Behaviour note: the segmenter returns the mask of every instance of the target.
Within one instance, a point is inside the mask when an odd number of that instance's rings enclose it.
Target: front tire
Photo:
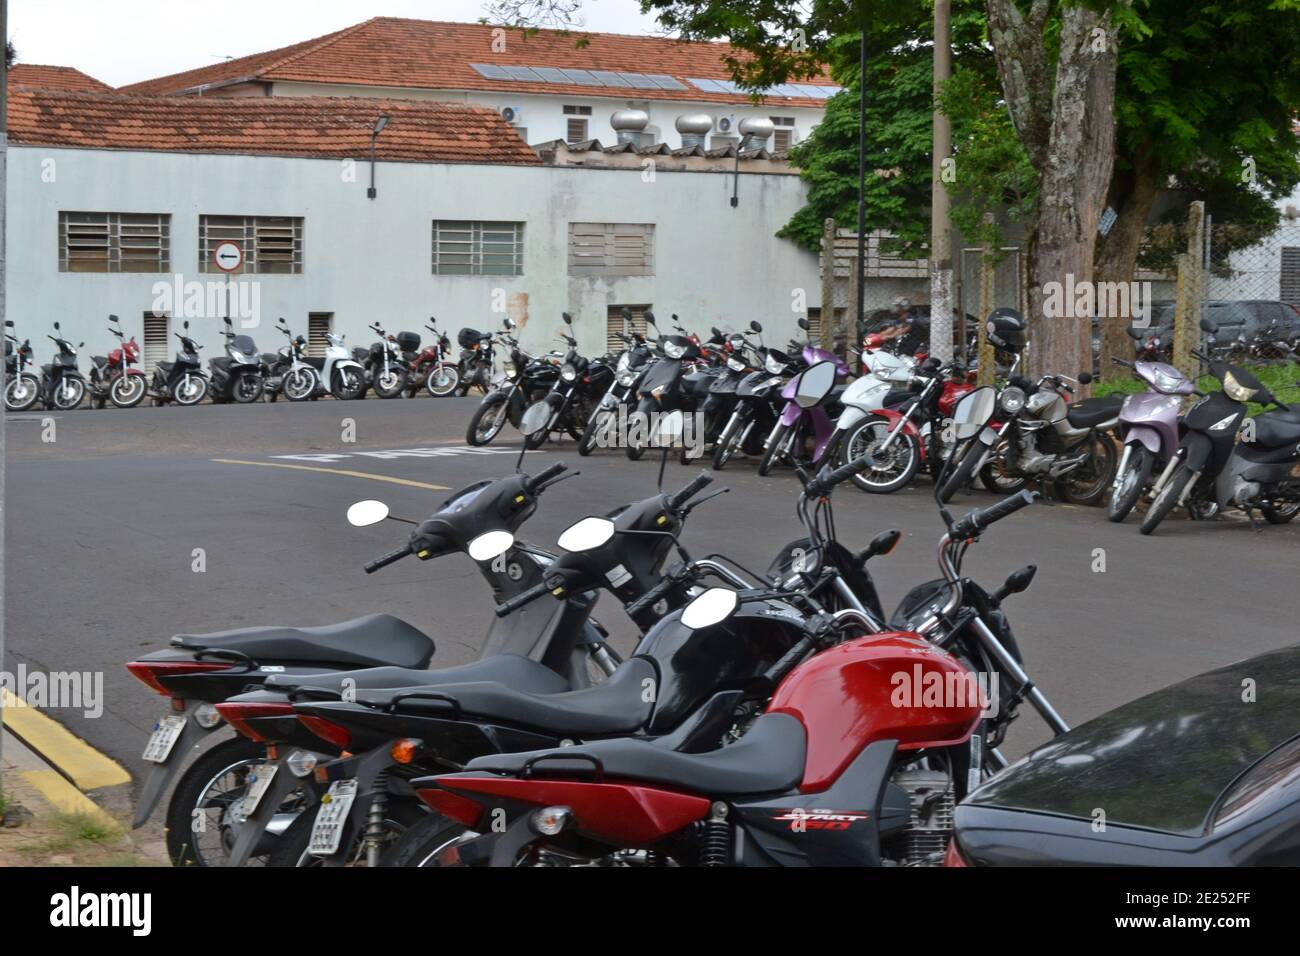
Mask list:
[[[877,458],[878,467],[854,474],[851,480],[864,491],[877,494],[891,494],[905,487],[913,478],[919,469],[921,457],[921,445],[916,437],[904,431],[898,433],[891,448],[883,454],[889,459],[882,462],[877,450],[886,439],[893,424],[887,419],[872,415],[853,429],[846,437],[841,447],[840,460],[844,465],[856,460],[866,453],[870,453]]]
[[[407,388],[407,376],[400,369],[390,369],[375,377],[373,385],[375,393],[382,399],[393,399],[401,397],[402,393]]]
[[[233,384],[232,393],[235,402],[241,404],[248,404],[258,401],[264,389],[263,381],[260,374],[245,372],[240,375]]]
[[[185,380],[178,382],[173,397],[177,404],[185,406],[193,406],[198,404],[206,397],[208,390],[208,383],[207,379],[197,375],[189,376],[188,387]]]
[[[500,433],[508,417],[508,402],[506,396],[502,395],[490,400],[485,400],[480,403],[469,423],[466,434],[466,441],[470,446],[479,447],[489,444]]]
[[[1154,456],[1143,444],[1135,443],[1132,448],[1128,464],[1124,472],[1116,476],[1116,488],[1111,497],[1108,507],[1108,519],[1113,522],[1123,522],[1134,507],[1148,485],[1154,462]]]
[[[109,391],[109,398],[117,408],[131,408],[140,403],[145,396],[147,389],[143,376],[135,375],[122,375],[114,381]]]
[[[998,496],[1006,496],[1017,493],[1026,487],[1027,481],[1025,477],[1008,471],[1007,456],[1012,453],[1005,439],[994,448],[979,475],[980,481],[987,490]]]
[[[312,395],[315,389],[316,377],[309,368],[300,368],[286,373],[282,380],[281,389],[286,398],[292,402],[300,402],[308,400]]]
[[[363,397],[365,386],[364,380],[361,374],[354,368],[335,369],[332,375],[331,394],[337,400],[357,400]],[[398,392],[400,396],[400,387]]]
[[[791,430],[791,426],[779,423],[771,435],[760,459],[757,470],[758,476],[765,476],[769,475],[777,460]]]
[[[61,410],[73,410],[80,406],[85,396],[86,390],[85,383],[79,379],[70,378],[65,380],[54,388],[52,398],[54,406]]]
[[[455,366],[443,365],[432,370],[426,381],[426,388],[433,397],[446,397],[456,392],[460,382],[459,370]]]
[[[737,434],[739,430],[735,422],[729,422],[715,444],[712,459],[712,468],[719,471],[724,469],[730,460],[734,452],[734,445],[737,440]]]
[[[1152,533],[1179,501],[1185,488],[1196,477],[1186,464],[1180,464],[1145,515],[1139,529],[1141,534],[1148,535]]]
[[[35,376],[25,373],[10,380],[6,385],[4,393],[4,400],[6,408],[11,411],[21,412],[26,411],[35,405],[40,396],[40,382]]]
[[[607,440],[604,434],[608,427],[606,423],[609,422],[613,413],[607,409],[598,409],[590,418],[579,440],[578,447],[578,454],[584,457],[589,456],[601,442]]]

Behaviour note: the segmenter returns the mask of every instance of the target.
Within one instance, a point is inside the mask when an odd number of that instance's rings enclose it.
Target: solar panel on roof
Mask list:
[[[793,98],[800,98],[804,95],[798,88],[791,84],[779,84],[770,91],[776,95]]]
[[[842,91],[843,87],[820,85],[819,88],[829,97],[837,94]]]
[[[656,84],[660,89],[684,91],[688,88],[673,77],[666,75],[649,75],[648,78]]]
[[[604,85],[590,73],[584,70],[563,68],[559,71],[568,78],[569,82],[581,85],[596,86],[600,86]]]
[[[546,82],[564,84],[572,82],[566,78],[561,70],[555,68],[541,67],[531,67],[532,70],[543,78]]]
[[[690,78],[689,82],[698,89],[708,92],[723,93],[727,92],[719,80],[699,78]]]
[[[658,85],[649,77],[645,75],[637,73],[618,73],[631,87],[639,89],[658,89]]]
[[[609,71],[594,70],[590,73],[599,80],[604,85],[609,87],[626,88],[631,85],[617,73]]]
[[[522,66],[507,66],[503,68],[510,74],[510,79],[527,82],[544,82],[541,76],[534,72],[530,68]]]
[[[827,95],[820,86],[805,84],[791,84],[794,88],[800,91],[799,95],[803,97],[817,99],[825,99]]]
[[[500,80],[506,80],[511,78],[504,68],[495,65],[477,64],[470,64],[473,69],[482,76],[489,79]]]

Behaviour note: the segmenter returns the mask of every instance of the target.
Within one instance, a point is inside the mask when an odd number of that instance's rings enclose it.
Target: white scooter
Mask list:
[[[887,430],[889,425],[883,422],[874,414],[892,402],[910,396],[908,389],[917,363],[913,356],[896,354],[885,349],[863,354],[863,361],[870,371],[851,383],[839,398],[844,408],[835,423],[835,430],[829,443],[838,465],[844,465],[861,454],[862,446],[871,444],[871,436],[860,434],[864,429],[883,426]]]
[[[295,340],[292,366],[283,376],[282,391],[290,401],[303,401],[328,392],[339,400],[359,399],[364,395],[365,375],[363,366],[353,358],[344,344],[344,336],[326,332],[327,346],[324,357],[305,356],[305,342],[300,335]]]

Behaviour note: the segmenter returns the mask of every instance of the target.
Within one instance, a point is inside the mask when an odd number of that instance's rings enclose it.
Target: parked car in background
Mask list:
[[[1213,343],[1206,343],[1211,353],[1229,355],[1241,361],[1290,359],[1289,351],[1300,347],[1300,309],[1288,303],[1272,300],[1208,300],[1204,306],[1201,316],[1219,328]],[[1145,329],[1147,334],[1135,342],[1139,359],[1168,361],[1172,354],[1175,305],[1173,301],[1157,301],[1152,303]]]

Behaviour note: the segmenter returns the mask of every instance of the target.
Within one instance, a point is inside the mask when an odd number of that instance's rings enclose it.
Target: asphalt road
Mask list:
[[[513,470],[519,437],[509,430],[491,454],[467,454],[462,436],[474,399],[84,410],[55,416],[53,442],[40,414],[8,417],[6,669],[103,671],[107,706],[98,720],[63,710],[50,713],[137,774],[140,751],[165,702],[129,676],[121,665],[140,652],[164,646],[171,634],[267,624],[315,625],[383,610],[404,617],[436,638],[438,666],[472,661],[491,618],[489,592],[467,557],[402,563],[367,577],[361,564],[401,543],[406,530],[393,522],[356,530],[343,517],[350,502],[382,497],[397,516],[424,517],[448,494],[422,485],[454,487]],[[1154,689],[1226,663],[1298,641],[1300,524],[1256,533],[1239,519],[1200,524],[1172,517],[1153,538],[1139,536],[1135,522],[1112,526],[1099,509],[1037,505],[997,525],[968,556],[965,572],[992,587],[1024,563],[1039,565],[1034,585],[1006,604],[1030,671],[1066,719],[1075,724]],[[687,547],[727,553],[749,567],[765,568],[780,546],[802,533],[794,512],[796,481],[788,472],[761,479],[742,458],[719,477],[732,491],[695,512],[683,540]],[[856,548],[884,528],[901,527],[906,535],[894,554],[870,563],[888,610],[914,585],[936,576],[935,545],[942,527],[925,478],[902,494],[876,498],[845,487],[836,496],[840,540]],[[583,474],[550,490],[521,537],[548,548],[573,520],[655,492],[657,461],[630,462],[613,450],[581,460],[567,441],[528,455],[528,471],[562,459]],[[1005,751],[1017,756],[1049,736],[1035,715],[1027,713],[1012,731]],[[630,649],[634,631],[608,596],[595,614]],[[700,469],[669,461],[665,485],[679,488]],[[982,493],[958,500],[968,507],[993,501]],[[195,549],[203,549],[205,571],[195,571]]]

